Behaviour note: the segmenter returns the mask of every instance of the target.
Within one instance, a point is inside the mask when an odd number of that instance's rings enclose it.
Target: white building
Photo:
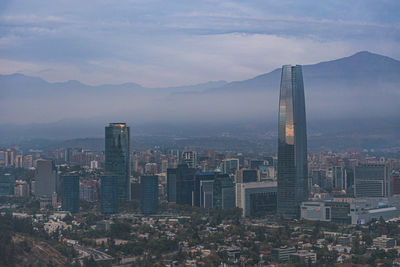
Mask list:
[[[374,239],[373,240],[373,244],[375,248],[381,249],[392,248],[396,246],[396,241],[394,238],[390,238],[385,235],[383,235]]]
[[[236,183],[236,207],[241,208],[243,212],[243,217],[253,215],[258,212],[264,212],[273,211],[270,209],[276,210],[276,202],[277,186],[277,182],[251,182],[247,183]]]
[[[94,160],[90,162],[90,169],[94,170],[97,169],[98,169],[98,161]]]
[[[196,168],[197,162],[197,155],[196,151],[184,151],[182,154],[182,162],[187,164],[189,168]]]

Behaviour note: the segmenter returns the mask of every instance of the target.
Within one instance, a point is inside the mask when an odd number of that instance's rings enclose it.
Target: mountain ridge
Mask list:
[[[165,87],[145,87],[135,82],[131,82],[111,84],[89,85],[77,80],[69,80],[62,82],[50,82],[40,77],[26,75],[22,73],[4,74],[0,74],[0,83],[14,81],[15,81],[15,78],[23,79],[19,82],[27,82],[27,81],[39,83],[45,83],[51,85],[62,85],[60,86],[69,85],[80,86],[94,88],[116,87],[150,89],[156,89],[160,90],[165,89],[180,89],[190,87],[200,87],[206,85],[215,84],[214,88],[225,87],[231,87],[235,85],[260,79],[264,79],[266,76],[273,75],[280,72],[280,68],[277,68],[269,72],[261,74],[245,80],[227,82],[223,80],[215,81],[209,81],[196,84],[184,85]],[[400,61],[397,60],[390,57],[366,51],[361,51],[349,56],[327,61],[322,61],[314,64],[302,65],[305,69],[316,66],[323,66],[327,64],[346,63],[346,64],[353,59],[364,61],[373,58],[379,61],[385,61],[391,64],[394,64],[400,67]],[[212,88],[206,90],[212,90]]]
[[[20,124],[54,122],[70,118],[101,118],[105,120],[151,122],[171,122],[244,121],[255,117],[267,120],[275,120],[277,115],[280,81],[280,67],[270,72],[262,74],[246,80],[229,82],[223,81],[214,81],[186,86],[147,88],[135,83],[130,83],[90,86],[74,80],[58,83],[50,83],[40,78],[27,76],[22,74],[0,75],[0,111],[3,115],[0,119],[0,125],[9,122]],[[400,97],[400,61],[384,56],[364,51],[361,51],[350,56],[303,66],[303,74],[308,118],[367,118],[371,116],[395,116],[400,113],[397,101]]]

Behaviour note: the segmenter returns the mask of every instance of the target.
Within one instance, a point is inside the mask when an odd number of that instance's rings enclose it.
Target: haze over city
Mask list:
[[[37,77],[54,84],[47,84],[40,80],[16,76],[1,76],[1,123],[23,124],[56,122],[62,120],[80,120],[97,121],[102,124],[110,120],[123,120],[135,123],[179,122],[242,121],[253,119],[269,121],[276,121],[278,70],[268,77],[261,76],[289,63],[307,65],[348,57],[362,50],[392,58],[381,58],[365,53],[341,63],[315,66],[305,70],[306,83],[308,117],[312,120],[324,112],[324,118],[361,117],[393,117],[399,110],[394,102],[399,96],[397,88],[400,56],[398,2],[355,1],[322,3],[311,1],[253,1],[249,4],[238,1],[204,1],[200,3],[177,1],[166,3],[162,1],[100,1],[93,3],[45,1],[38,5],[28,1],[2,1],[0,9],[1,38],[0,43],[0,74],[7,75],[18,73],[28,76]],[[233,81],[254,79],[249,82],[228,84]],[[85,85],[100,85],[100,87],[90,87]]]

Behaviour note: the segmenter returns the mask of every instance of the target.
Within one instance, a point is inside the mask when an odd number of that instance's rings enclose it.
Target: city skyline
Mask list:
[[[370,0],[327,1],[223,0],[187,1],[183,0],[55,1],[4,0],[0,2],[0,168],[0,266],[308,266],[400,266],[400,90],[400,2],[395,0],[378,1]]]

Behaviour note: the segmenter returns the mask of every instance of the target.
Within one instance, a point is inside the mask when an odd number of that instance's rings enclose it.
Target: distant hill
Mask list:
[[[351,56],[330,61],[309,65],[303,66],[303,73],[305,84],[307,90],[322,90],[321,85],[328,87],[334,87],[338,90],[349,90],[363,87],[379,89],[383,88],[387,86],[399,90],[400,80],[400,61],[384,56],[365,51],[361,51]],[[249,91],[254,90],[258,90],[262,91],[269,90],[276,90],[280,83],[280,68],[269,73],[263,74],[248,80],[229,83],[215,90],[245,90]]]
[[[15,137],[19,136],[25,139],[31,135],[41,138],[48,135],[54,138],[71,138],[103,135],[103,126],[109,121],[126,121],[132,125],[151,125],[158,133],[160,126],[168,128],[168,134],[181,132],[181,128],[173,125],[208,125],[219,126],[251,123],[262,125],[273,125],[277,118],[280,77],[280,68],[247,80],[234,82],[216,81],[196,85],[162,88],[147,88],[135,83],[111,85],[90,86],[73,80],[60,83],[50,83],[40,78],[26,76],[22,74],[0,75],[0,138]],[[344,58],[303,66],[306,101],[307,117],[309,123],[320,121],[335,121],[334,128],[339,129],[345,126],[340,121],[379,119],[383,118],[388,125],[396,123],[389,118],[399,118],[400,110],[400,61],[384,56],[364,51]],[[267,130],[276,131],[275,127]],[[135,131],[142,131],[138,127]]]

